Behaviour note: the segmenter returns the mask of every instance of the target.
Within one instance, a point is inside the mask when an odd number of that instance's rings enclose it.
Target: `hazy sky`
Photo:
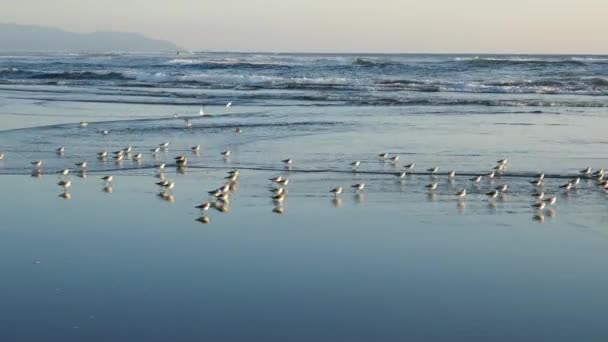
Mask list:
[[[608,0],[168,0],[0,0],[0,22],[48,25],[79,32],[102,30],[139,32],[152,37],[170,40],[187,49],[200,50],[341,52],[474,52],[555,53],[608,53]]]

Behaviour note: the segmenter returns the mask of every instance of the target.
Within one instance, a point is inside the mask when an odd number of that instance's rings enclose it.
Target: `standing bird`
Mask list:
[[[70,180],[62,180],[57,183],[57,184],[65,189],[71,187],[72,183]]]
[[[435,166],[435,167],[427,169],[426,171],[432,174],[434,174],[438,172],[439,168]]]
[[[55,154],[62,155],[64,153],[65,149],[62,145],[61,147],[56,148],[55,152],[57,153]]]
[[[40,168],[42,166],[42,162],[41,160],[37,160],[30,163],[36,168]]]
[[[86,169],[87,167],[87,163],[85,160],[84,162],[76,163],[75,165],[79,167],[81,169]]]
[[[334,193],[336,196],[339,195],[343,192],[343,188],[341,187],[337,187],[332,189],[331,188],[330,193]]]
[[[588,167],[584,169],[579,171],[579,173],[584,174],[582,175],[587,175],[591,174],[591,167]]]
[[[356,190],[354,191],[361,191],[365,188],[365,184],[363,183],[358,183],[353,185],[350,187]]]
[[[228,102],[226,105],[226,108],[230,108],[232,106],[232,102]]]
[[[406,165],[403,167],[407,170],[411,170],[415,167],[415,163],[413,162],[411,163]]]
[[[5,156],[5,154],[4,153],[0,153],[0,160],[2,160]]]
[[[389,159],[392,163],[396,163],[399,159],[399,156],[397,155],[395,156],[389,158]]]
[[[425,187],[431,191],[433,191],[437,189],[438,185],[439,184],[435,182],[430,184],[429,184],[425,186]]]
[[[290,158],[282,160],[283,163],[289,165],[293,163],[293,159]]]
[[[105,176],[100,179],[104,180],[107,183],[111,183],[113,180],[113,176],[111,175],[107,175],[109,176]]]
[[[451,179],[455,177],[456,173],[453,169],[452,171],[449,171],[447,175],[449,179],[450,178]]]
[[[496,198],[499,194],[499,191],[497,190],[493,190],[491,191],[486,193],[486,197],[487,196],[491,199],[492,199]]]
[[[461,198],[459,199],[465,198],[465,197],[467,193],[466,189],[464,189],[460,191],[455,194],[456,197]]]
[[[478,175],[479,176],[476,176],[470,179],[470,181],[472,181],[474,183],[480,183],[482,179],[482,176]]]
[[[353,162],[352,163],[351,161],[350,166],[354,168],[358,168],[360,165],[360,161],[358,160]]]
[[[221,151],[221,155],[223,155],[225,157],[229,157],[231,155],[231,151],[230,150],[226,150],[222,152]]]
[[[501,192],[506,192],[508,190],[508,186],[507,184],[503,184],[499,186],[494,189]]]

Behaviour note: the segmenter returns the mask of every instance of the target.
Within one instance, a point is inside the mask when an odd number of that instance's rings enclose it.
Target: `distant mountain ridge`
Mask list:
[[[0,23],[0,51],[45,52],[145,52],[174,51],[182,49],[173,43],[165,40],[153,39],[137,33],[112,32],[75,33],[55,28],[32,25],[25,25]]]

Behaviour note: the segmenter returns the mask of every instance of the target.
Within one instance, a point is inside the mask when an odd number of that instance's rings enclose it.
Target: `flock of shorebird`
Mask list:
[[[202,214],[196,221],[209,224],[210,219],[207,213],[211,207],[221,212],[229,211],[230,196],[238,190],[238,181],[240,173],[239,169],[231,169],[224,178],[225,182],[216,189],[209,192],[210,198],[195,206]],[[544,221],[543,210],[552,210],[557,202],[557,196],[547,194],[542,190],[545,178],[544,173],[539,173],[530,183],[535,190],[532,195],[533,201],[531,205],[537,212],[535,219]],[[582,178],[596,180],[599,187],[608,191],[608,182],[604,169],[594,170],[589,167],[579,171],[579,176],[569,180],[559,188],[566,192],[576,189]],[[284,176],[277,176],[269,179],[273,185],[271,189],[271,198],[274,204],[273,212],[282,214],[284,210],[283,204],[288,192],[287,187],[289,179]],[[133,151],[133,146],[129,146],[113,152],[103,151],[97,153],[96,158],[102,162],[110,159],[119,164],[124,160],[131,160],[139,164],[143,159],[143,153]],[[158,195],[161,199],[171,202],[176,201],[172,192],[176,183],[166,178],[165,171],[167,164],[162,162],[157,167],[156,177],[161,180],[155,184],[161,189]],[[477,175],[469,179],[472,184],[479,185],[483,179],[493,180],[503,175],[507,167],[508,159],[502,159],[497,161],[491,172]],[[72,169],[67,168],[59,171],[59,179],[58,185],[64,190],[59,196],[66,199],[72,198],[69,189],[73,186],[70,177]],[[426,174],[431,176],[432,181],[424,187],[433,195],[439,188],[439,167],[426,168]],[[493,200],[505,194],[509,188],[507,184],[503,183],[484,192],[489,200]],[[188,163],[188,157],[182,154],[174,158],[174,166],[180,171],[184,171]],[[377,156],[383,162],[398,166],[399,156],[382,153]],[[410,173],[414,173],[415,163],[410,163],[401,167],[402,171],[397,173],[398,178],[404,178]],[[102,190],[108,193],[112,192],[112,183],[114,178],[111,174],[101,178],[104,183]],[[169,148],[169,142],[162,142],[149,151],[154,155],[163,152],[167,152]],[[36,160],[31,162],[34,168],[32,175],[37,177],[42,174],[43,160]],[[75,164],[79,176],[84,178],[87,174],[87,160]],[[465,187],[452,195],[459,201],[465,201],[467,194],[467,188]],[[361,194],[365,189],[366,183],[357,183],[349,186],[357,194]],[[329,191],[338,201],[340,195],[345,192],[345,188],[338,186]],[[353,161],[349,165],[353,172],[358,172],[362,161]],[[452,170],[442,174],[451,182],[456,178],[456,172]],[[294,162],[292,158],[281,160],[289,171]],[[200,145],[190,147],[190,151],[196,156],[200,150]],[[224,159],[228,159],[232,153],[229,149],[220,153]],[[65,152],[65,147],[59,147],[54,152],[61,157]],[[5,154],[0,152],[0,160],[5,159]],[[80,122],[81,127],[86,123]]]

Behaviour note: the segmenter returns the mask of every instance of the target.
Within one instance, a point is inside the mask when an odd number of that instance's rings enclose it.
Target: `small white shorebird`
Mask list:
[[[600,169],[592,173],[592,176],[599,177],[603,177],[605,172],[604,168]]]
[[[62,180],[57,183],[57,184],[65,189],[70,188],[72,184],[71,180]]]
[[[291,158],[286,159],[282,160],[283,163],[287,165],[291,165],[293,163],[293,159]]]
[[[350,166],[354,168],[358,168],[359,167],[361,162],[358,160],[353,162],[352,163],[351,161]]]
[[[457,173],[453,170],[449,171],[447,175],[449,179],[455,178],[456,174]]]
[[[140,161],[144,158],[143,157],[142,153],[138,153],[134,155],[133,154],[132,160],[136,161]]]
[[[544,192],[540,191],[541,192],[537,192],[533,193],[533,197],[538,200],[542,200],[544,198],[545,194]]]
[[[165,169],[166,165],[167,164],[163,162],[159,164],[158,167],[159,170],[162,171]]]
[[[115,155],[113,158],[117,163],[122,161],[124,158],[124,154],[122,153]]]
[[[403,167],[407,170],[411,170],[415,167],[415,163],[413,162],[411,163],[406,165]]]
[[[496,173],[494,172],[496,171],[493,171],[487,174],[486,175],[487,178],[491,179],[495,178]]]
[[[476,176],[470,179],[470,181],[472,181],[474,183],[480,183],[482,179],[482,176],[478,175],[479,176]]]
[[[270,179],[269,180],[275,183],[276,183],[283,180],[285,178],[281,176],[277,176],[275,177],[274,177]]]
[[[355,189],[355,191],[362,191],[365,187],[365,183],[356,183],[358,184],[351,185],[351,188]]]
[[[166,149],[168,148],[170,143],[168,142],[165,142],[161,143],[157,146],[161,149]]]
[[[65,176],[70,175],[68,174],[72,171],[68,168],[66,169],[64,169],[59,172],[61,175]]]
[[[205,215],[201,216],[196,219],[196,221],[201,223],[206,224],[210,223],[210,221],[211,221],[209,217]]]
[[[89,123],[85,121],[81,121],[79,124],[80,127],[86,127],[90,124]]]
[[[343,190],[343,188],[341,187],[337,187],[332,189],[331,188],[330,193],[334,193],[336,196],[342,194]]]
[[[503,172],[505,168],[505,165],[499,164],[500,165],[496,165],[493,169],[494,171],[499,172]]]
[[[406,177],[407,176],[407,172],[403,171],[404,172],[400,172],[398,175],[398,178],[402,179]]]
[[[537,179],[542,181],[543,179],[544,181],[545,175],[544,171],[543,173],[538,174],[536,177]]]
[[[97,158],[100,159],[104,159],[108,156],[108,152],[104,150],[105,151],[98,152],[97,154]]]
[[[113,180],[113,176],[111,175],[107,175],[109,176],[105,176],[100,179],[104,180],[107,183],[111,183]]]
[[[275,195],[281,194],[282,193],[286,191],[285,188],[281,187],[277,187],[279,188],[274,188],[269,191],[271,192]]]
[[[56,147],[55,152],[59,155],[60,155],[64,153],[65,152],[65,148],[62,146],[57,148]]]
[[[286,178],[284,178],[278,181],[276,181],[277,184],[285,186],[289,184],[289,180]]]
[[[0,160],[2,160],[5,156],[5,154],[4,153],[0,153]]]
[[[165,180],[157,183],[155,184],[158,185],[158,186],[167,190],[171,190],[175,187],[175,183],[172,181]]]
[[[43,162],[41,160],[37,160],[30,163],[36,168],[38,168],[42,167]]]
[[[555,205],[557,201],[557,197],[556,196],[552,196],[548,198],[543,201],[547,204],[545,205]]]
[[[232,106],[232,102],[228,102],[226,105],[226,108],[230,108]]]
[[[531,206],[534,208],[535,208],[540,211],[541,210],[545,209],[546,205],[547,204],[543,201],[536,203]]]
[[[111,132],[110,131],[106,129],[107,130],[102,130],[101,133],[103,135],[107,135]]]
[[[74,164],[79,167],[81,169],[86,169],[87,167],[87,162],[85,161],[82,162]]]
[[[464,189],[460,191],[455,194],[456,197],[461,199],[465,198],[467,193],[466,189]]]
[[[584,174],[582,175],[587,175],[591,174],[592,169],[590,168],[592,167],[588,167],[584,169],[579,171],[579,173]]]
[[[575,178],[569,182],[576,186],[577,185],[580,183],[580,177],[577,177]]]
[[[192,147],[189,149],[193,152],[199,152],[200,150],[200,145],[197,145]]]
[[[231,155],[231,151],[230,150],[226,150],[222,152],[221,151],[221,155],[223,155],[225,157],[229,157]]]
[[[430,184],[429,184],[425,186],[425,187],[431,191],[433,191],[437,189],[438,185],[439,184],[435,182]]]
[[[204,106],[201,105],[199,112],[200,117],[201,116],[204,116],[205,114],[204,110]]]
[[[381,159],[387,159],[388,157],[388,153],[385,152],[383,153],[378,154],[378,157]]]
[[[276,202],[282,202],[286,197],[286,192],[283,192],[283,193],[273,196],[272,199]]]
[[[150,150],[153,154],[156,154],[160,152],[161,148],[160,147],[156,147]]]
[[[488,198],[493,199],[497,197],[500,193],[498,190],[495,189],[491,191],[486,193],[486,196],[488,196]]]
[[[176,159],[176,165],[179,167],[183,167],[187,165],[188,161],[188,160],[185,156],[182,158]]]
[[[543,184],[543,179],[539,178],[538,178],[534,180],[529,183],[536,187],[541,187]]]
[[[438,172],[439,168],[435,166],[436,167],[430,168],[429,167],[426,171],[432,174],[434,174]]]
[[[501,185],[496,187],[495,190],[502,192],[506,192],[508,190],[508,186],[507,184],[503,184]]]
[[[133,146],[129,145],[123,149],[123,152],[126,153],[131,153],[132,151],[132,147]]]
[[[194,207],[197,209],[200,209],[202,211],[208,211],[211,206],[211,202],[207,201],[206,201]]]
[[[563,190],[568,191],[570,190],[574,187],[573,183],[569,182],[565,184],[560,186],[560,188],[565,189]]]
[[[394,156],[389,158],[388,158],[390,162],[395,163],[399,160],[399,156],[397,155]]]
[[[503,166],[507,164],[508,163],[508,159],[505,158],[505,159],[498,160],[497,163],[499,165],[503,165]]]

